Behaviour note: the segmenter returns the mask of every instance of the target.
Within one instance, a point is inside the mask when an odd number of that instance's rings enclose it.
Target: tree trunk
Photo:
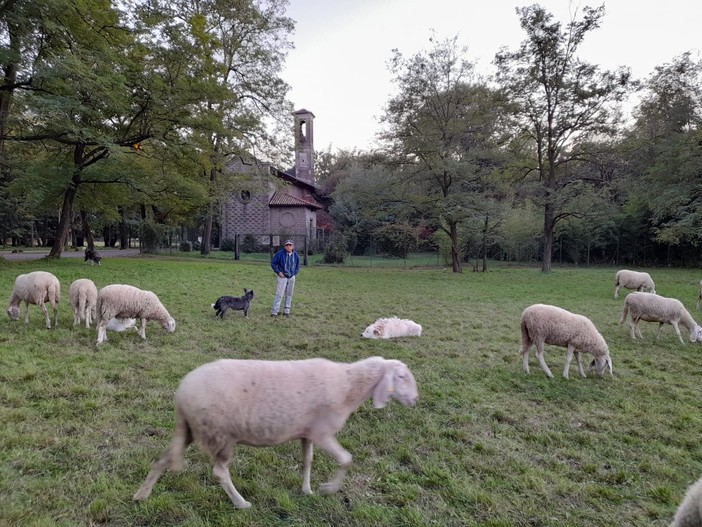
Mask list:
[[[217,167],[211,167],[210,172],[209,184],[210,194],[204,228],[203,237],[201,244],[200,251],[201,255],[206,255],[210,253],[211,249],[211,241],[213,225],[213,220],[215,212],[213,209],[216,202],[213,195],[216,189],[217,171]]]
[[[486,214],[485,219],[483,232],[482,249],[482,272],[487,272],[487,259],[486,254],[487,242],[488,224],[489,220],[489,216],[490,215]]]
[[[88,220],[86,211],[82,210],[81,209],[80,214],[83,229],[83,233],[85,240],[87,244],[87,250],[95,250],[95,246],[94,241]]]
[[[552,268],[552,255],[553,241],[554,219],[553,206],[550,202],[544,205],[544,231],[543,235],[544,245],[543,249],[542,272],[551,272]]]
[[[458,249],[458,243],[457,222],[450,222],[449,226],[451,245],[452,269],[454,273],[462,273],[462,266],[460,260]]]
[[[59,259],[64,248],[70,228],[72,209],[78,186],[70,185],[64,194],[64,198],[56,234],[48,258],[54,258]],[[80,180],[80,176],[78,176],[78,180]]]

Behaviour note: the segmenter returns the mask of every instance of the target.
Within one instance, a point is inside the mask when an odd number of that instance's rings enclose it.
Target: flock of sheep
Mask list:
[[[232,483],[228,467],[234,445],[271,446],[294,440],[301,440],[303,455],[303,494],[312,493],[310,479],[313,444],[327,453],[338,463],[338,471],[330,481],[320,486],[320,492],[326,494],[338,491],[353,457],[335,438],[349,416],[367,399],[373,398],[375,408],[383,408],[392,397],[407,406],[415,406],[418,396],[416,381],[408,367],[401,361],[372,357],[349,364],[320,359],[285,361],[237,360],[226,359],[202,365],[186,375],[181,382],[175,396],[176,418],[174,438],[133,497],[137,502],[149,496],[155,483],[166,469],[179,470],[184,450],[195,440],[214,458],[213,473],[236,508],[246,508],[252,506],[238,492]],[[522,311],[520,352],[525,372],[529,373],[529,351],[534,345],[540,366],[548,377],[553,376],[544,359],[544,343],[567,348],[563,377],[568,378],[570,363],[575,355],[581,376],[586,377],[580,354],[589,353],[594,357],[589,367],[601,375],[608,370],[612,375],[612,362],[606,341],[588,318],[551,305],[535,304]],[[108,285],[99,290],[90,279],[80,279],[72,282],[69,291],[75,326],[84,321],[87,328],[96,319],[99,344],[107,340],[106,330],[122,331],[140,322],[139,334],[144,340],[147,320],[157,321],[168,332],[174,332],[176,323],[154,293],[123,284]],[[631,338],[641,337],[639,320],[659,323],[658,336],[664,323],[671,324],[684,344],[678,325],[688,329],[691,342],[702,342],[702,330],[679,300],[656,295],[654,281],[648,273],[623,270],[616,273],[614,298],[618,298],[620,287],[638,290],[627,295],[620,323],[631,317]],[[51,305],[56,326],[60,289],[59,280],[50,272],[37,271],[17,276],[6,313],[13,321],[21,317],[21,301],[26,303],[25,323],[29,321],[29,304],[35,304],[44,312],[47,329],[52,326],[46,303]],[[702,525],[702,478],[688,490],[670,527]],[[377,320],[362,333],[366,338],[391,338],[396,336],[421,335],[422,327],[412,321],[394,318]],[[702,299],[701,281],[696,307]]]

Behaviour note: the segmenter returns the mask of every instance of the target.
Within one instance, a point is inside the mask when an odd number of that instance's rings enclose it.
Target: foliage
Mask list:
[[[251,253],[256,251],[256,243],[253,235],[249,234],[246,234],[242,242],[241,250],[245,253]]]
[[[374,240],[378,250],[386,255],[403,258],[407,256],[408,252],[416,250],[418,243],[418,239],[416,231],[413,227],[407,224],[386,224],[374,230],[373,233]]]
[[[324,256],[321,263],[331,264],[336,263],[344,263],[345,258],[348,256],[347,243],[348,243],[346,237],[341,233],[337,232],[332,235],[331,238],[324,248]]]
[[[166,228],[164,225],[155,223],[152,221],[147,220],[140,223],[138,231],[142,252],[149,254],[157,253],[159,248],[163,246],[167,236]]]
[[[145,342],[134,332],[110,333],[108,342],[96,351],[94,330],[72,325],[73,313],[61,303],[58,326],[47,332],[37,309],[32,305],[29,325],[0,318],[0,457],[0,525],[148,525],[154,527],[181,525],[295,525],[357,527],[372,525],[523,526],[601,527],[607,525],[668,526],[687,486],[702,473],[700,373],[702,361],[698,345],[680,343],[669,325],[655,342],[656,324],[641,323],[645,340],[632,341],[627,327],[617,325],[622,303],[612,300],[614,268],[556,268],[546,275],[533,268],[494,264],[490,273],[457,275],[440,269],[313,267],[301,270],[292,317],[271,322],[268,309],[274,293],[268,262],[250,263],[197,258],[191,254],[174,257],[109,258],[89,270],[96,284],[132,283],[156,293],[179,325],[173,335],[149,322]],[[393,402],[380,411],[367,402],[350,417],[337,439],[354,456],[342,492],[327,497],[317,494],[318,485],[333,475],[334,461],[316,449],[312,473],[314,496],[302,495],[300,444],[294,441],[272,448],[235,447],[230,469],[235,486],[254,507],[236,511],[212,473],[212,460],[195,444],[186,451],[183,471],[165,473],[146,502],[135,504],[130,498],[148,474],[151,463],[167,448],[173,434],[173,396],[182,377],[198,365],[223,358],[287,360],[319,357],[348,363],[376,354],[406,362],[418,379],[419,405],[410,409]],[[531,353],[531,375],[524,374],[519,356],[519,317],[525,306],[538,301],[558,305],[591,318],[610,345],[615,376],[580,378],[573,364],[569,381],[560,377],[566,350],[546,345],[545,360],[558,378],[547,380]],[[87,272],[81,258],[57,261],[5,262],[0,273],[0,290],[9,291],[16,275],[41,268],[57,275],[64,289]],[[362,341],[360,331],[379,316],[391,313],[423,324],[423,337],[383,341]],[[258,295],[247,317],[216,319],[210,305],[223,292],[223,277],[236,277],[236,292],[247,286]],[[680,298],[694,311],[699,271],[659,268],[649,270],[668,296]]]
[[[220,250],[223,251],[231,252],[235,250],[235,240],[234,240],[230,238],[226,238],[221,241],[220,246]]]
[[[179,250],[182,252],[192,252],[193,250],[193,242],[189,241],[182,241],[179,246]]]

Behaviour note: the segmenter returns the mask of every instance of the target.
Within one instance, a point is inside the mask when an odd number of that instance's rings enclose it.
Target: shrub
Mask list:
[[[235,249],[235,242],[233,239],[229,238],[224,238],[226,239],[223,239],[220,245],[220,250],[223,251],[234,251]]]
[[[252,234],[246,234],[241,245],[241,250],[245,253],[251,253],[255,252],[256,246],[255,240]]]
[[[376,243],[379,250],[387,255],[404,258],[410,252],[416,250],[418,240],[416,232],[414,228],[407,224],[388,224],[375,229],[373,232]]]
[[[188,241],[183,241],[180,243],[179,250],[182,252],[190,252],[193,250],[193,246],[192,242]]]
[[[161,246],[167,238],[166,225],[158,224],[148,220],[141,222],[139,229],[139,236],[142,252],[147,253],[156,253]]]
[[[331,238],[329,242],[325,248],[324,255],[322,262],[325,263],[343,263],[348,254],[347,249],[347,241],[344,235],[340,233],[335,233]]]

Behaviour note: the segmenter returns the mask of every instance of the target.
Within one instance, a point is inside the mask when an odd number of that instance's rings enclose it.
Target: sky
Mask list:
[[[289,97],[296,110],[304,108],[314,113],[314,150],[371,150],[376,143],[375,137],[380,128],[378,121],[394,88],[387,65],[395,48],[407,58],[428,47],[432,29],[440,40],[457,36],[460,45],[468,47],[467,59],[475,63],[479,74],[488,75],[495,72],[492,62],[496,53],[504,47],[514,52],[525,37],[514,8],[539,3],[565,26],[574,10],[581,14],[583,6],[600,6],[603,0],[584,2],[561,0],[522,1],[512,0],[291,0],[286,14],[297,23],[292,39],[296,48],[289,52],[282,77],[291,87]],[[579,57],[604,69],[629,66],[635,78],[645,80],[659,66],[670,62],[679,55],[689,50],[696,61],[702,58],[702,0],[606,0],[602,25],[588,34],[580,47]]]

